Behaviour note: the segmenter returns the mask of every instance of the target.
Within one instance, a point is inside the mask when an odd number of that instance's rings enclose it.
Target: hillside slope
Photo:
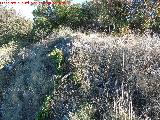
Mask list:
[[[5,67],[0,70],[1,78],[2,93],[1,108],[2,120],[34,120],[35,118],[43,120],[43,119],[50,120],[68,120],[66,119],[75,120],[88,120],[92,119],[99,120],[106,120],[118,119],[122,120],[127,119],[134,119],[141,120],[149,118],[156,120],[160,119],[160,50],[160,38],[152,38],[145,36],[141,37],[137,36],[116,37],[110,36],[98,36],[97,34],[87,35],[79,33],[70,33],[70,35],[58,33],[60,35],[53,36],[47,40],[33,45],[30,47],[22,49],[21,51],[15,59],[16,62],[12,64],[13,68],[10,70]],[[60,74],[56,74],[56,66],[53,61],[48,55],[55,48],[62,51],[64,60],[61,67],[62,71]],[[46,99],[46,95],[51,97],[47,103],[47,112],[42,107]]]

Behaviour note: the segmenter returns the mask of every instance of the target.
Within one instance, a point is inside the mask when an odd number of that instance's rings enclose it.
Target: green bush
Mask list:
[[[44,38],[52,32],[55,27],[56,30],[60,26],[66,27],[70,27],[71,29],[76,30],[78,29],[87,31],[90,30],[94,30],[102,32],[109,31],[109,33],[115,32],[113,33],[118,34],[119,34],[123,33],[121,29],[128,27],[130,28],[128,30],[134,31],[132,32],[137,33],[143,34],[147,29],[150,29],[154,31],[154,32],[159,31],[159,12],[158,3],[157,1],[153,3],[149,1],[145,3],[141,2],[137,3],[133,3],[122,1],[117,0],[113,1],[108,1],[100,0],[96,2],[91,1],[80,4],[68,5],[49,5],[51,6],[44,5],[40,5],[35,9],[33,13],[35,17],[34,22],[34,27],[33,31],[37,31],[35,32],[34,32],[38,37],[42,39]],[[59,0],[60,3],[61,0]]]
[[[48,116],[49,118],[49,116],[51,113],[51,106],[52,108],[51,104],[52,100],[51,96],[47,96],[44,102],[40,111],[41,112],[38,112],[36,119],[37,120],[45,120]]]
[[[62,51],[56,48],[47,56],[50,56],[53,61],[53,62],[55,66],[56,72],[55,70],[56,74],[61,75],[62,71],[63,58],[63,54]]]
[[[11,41],[25,42],[27,41],[25,41],[32,28],[32,22],[20,16],[16,15],[16,11],[13,9],[7,9],[3,7],[0,7],[1,14],[0,15],[0,27],[1,25],[0,32],[1,35],[0,40],[0,45],[7,43],[9,43]]]

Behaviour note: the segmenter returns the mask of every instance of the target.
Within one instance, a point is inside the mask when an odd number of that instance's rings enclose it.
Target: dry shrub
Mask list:
[[[160,87],[159,89],[160,81],[160,40],[157,38],[152,38],[145,36],[142,37],[130,35],[122,37],[104,36],[96,34],[85,35],[80,33],[72,33],[70,30],[65,33],[59,33],[60,38],[52,44],[53,39],[45,45],[39,44],[40,45],[35,45],[30,49],[25,49],[21,51],[19,55],[21,59],[19,61],[15,69],[16,69],[15,75],[10,86],[6,88],[3,96],[4,98],[2,106],[4,120],[13,119],[17,120],[22,119],[35,119],[36,113],[42,105],[44,96],[49,93],[52,94],[52,101],[51,105],[52,111],[48,119],[60,120],[65,119],[85,119],[83,120],[94,119],[96,120],[105,119],[109,120],[114,119],[127,120],[136,119],[138,120],[150,118],[154,120],[158,120],[160,116],[159,110],[160,106],[159,95],[160,97]],[[63,51],[64,55],[64,62],[63,71],[61,77],[55,77],[55,69],[51,61],[47,56],[48,53],[52,51],[54,47],[55,47]],[[52,92],[56,80],[58,80],[58,84],[53,94]],[[72,36],[64,36],[69,34]]]
[[[71,54],[70,58],[70,62],[74,68],[74,72],[76,72],[79,77],[81,85],[81,93],[83,90],[83,97],[90,102],[93,103],[95,108],[99,111],[103,111],[100,115],[102,119],[145,119],[149,118],[154,119],[159,119],[160,115],[159,111],[160,105],[159,107],[160,100],[159,102],[160,90],[159,83],[160,77],[160,42],[159,38],[153,38],[146,36],[135,36],[131,35],[120,37],[107,36],[103,37],[98,37],[92,34],[91,35],[85,36],[74,40]],[[107,115],[110,114],[111,118]]]

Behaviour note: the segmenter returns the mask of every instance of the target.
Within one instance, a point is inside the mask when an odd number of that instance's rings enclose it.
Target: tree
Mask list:
[[[20,16],[16,15],[16,11],[13,9],[7,9],[3,7],[0,7],[1,14],[0,15],[0,37],[1,35],[0,39],[0,43],[1,45],[5,43],[9,43],[7,42],[14,40],[12,41],[17,41],[21,42],[27,37],[29,32],[31,31],[32,27],[32,22]]]

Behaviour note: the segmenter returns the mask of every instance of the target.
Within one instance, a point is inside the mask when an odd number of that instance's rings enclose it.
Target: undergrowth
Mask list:
[[[11,85],[4,89],[8,91],[3,94],[4,99],[2,107],[3,109],[3,119],[35,119],[35,115],[37,120],[45,120],[49,119],[54,120],[60,120],[64,119],[73,120],[91,120],[89,119],[98,120],[100,119],[105,120],[135,120],[148,119],[159,120],[160,111],[159,107],[160,86],[159,77],[160,71],[160,43],[159,38],[146,36],[135,36],[131,34],[127,34],[119,37],[96,34],[85,35],[81,33],[72,33],[66,29],[66,32],[59,33],[61,41],[56,41],[56,45],[44,46],[38,45],[30,50],[26,49],[20,53],[23,57],[19,65],[18,63],[15,68],[16,72]],[[68,39],[70,39],[70,44],[64,42]],[[69,34],[72,36],[64,36]],[[66,58],[65,52],[68,56]],[[56,49],[55,46],[59,46]]]
[[[48,55],[52,61],[55,68],[54,75],[55,73],[55,77],[53,87],[53,92],[50,93],[53,93],[47,96],[46,97],[40,110],[37,115],[36,120],[45,120],[46,118],[50,118],[50,117],[52,114],[52,103],[54,94],[53,94],[56,90],[60,83],[60,79],[62,75],[63,70],[62,65],[63,63],[64,65],[63,61],[64,57],[63,59],[63,55],[62,51],[56,48],[52,50]]]

